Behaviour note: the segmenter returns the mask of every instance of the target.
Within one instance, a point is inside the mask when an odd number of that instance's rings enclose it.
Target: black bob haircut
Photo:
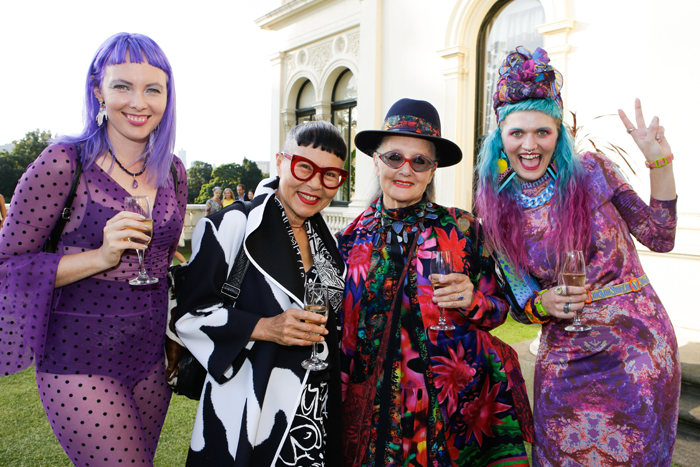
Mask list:
[[[298,125],[291,129],[286,139],[282,150],[286,152],[290,150],[289,146],[294,143],[298,146],[318,148],[319,146],[322,151],[332,153],[345,162],[347,155],[347,146],[342,135],[336,127],[330,123],[325,121],[309,121]]]

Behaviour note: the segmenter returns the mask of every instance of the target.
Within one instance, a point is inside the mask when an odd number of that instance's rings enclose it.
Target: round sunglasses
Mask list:
[[[328,189],[335,189],[341,186],[347,178],[348,174],[346,170],[334,167],[319,167],[312,161],[302,156],[290,154],[283,152],[281,154],[286,158],[291,160],[291,171],[293,176],[300,181],[307,181],[314,177],[316,173],[321,173],[321,182],[324,187]]]
[[[436,162],[424,155],[419,154],[410,159],[406,158],[399,151],[389,151],[382,154],[377,153],[379,158],[388,166],[393,169],[397,169],[403,166],[407,162],[409,163],[412,169],[416,172],[424,172],[436,166]]]

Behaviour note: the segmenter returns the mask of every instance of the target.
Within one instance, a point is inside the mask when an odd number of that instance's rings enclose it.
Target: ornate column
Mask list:
[[[437,52],[446,61],[442,71],[445,78],[445,106],[441,118],[443,136],[455,142],[463,150],[463,159],[457,166],[436,172],[437,182],[437,197],[440,203],[457,207],[471,211],[471,206],[473,162],[471,151],[466,150],[472,146],[467,128],[467,84],[469,48],[462,46],[454,46]]]

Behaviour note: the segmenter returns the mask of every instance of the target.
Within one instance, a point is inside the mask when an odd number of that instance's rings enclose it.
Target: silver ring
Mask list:
[[[458,295],[457,301],[458,300],[463,300],[464,298],[461,294],[460,292]]]
[[[657,142],[660,142],[662,138],[661,136],[656,136],[656,138],[655,138]]]
[[[629,133],[631,133],[631,132],[636,130],[638,128],[633,128],[625,130]]]
[[[564,313],[568,314],[570,311],[571,302],[569,302],[564,304],[563,309]]]

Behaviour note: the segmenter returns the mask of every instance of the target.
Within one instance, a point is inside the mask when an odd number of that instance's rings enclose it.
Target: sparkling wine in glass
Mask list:
[[[430,278],[434,291],[447,285],[439,282],[439,276],[453,273],[452,272],[452,266],[451,251],[435,251],[430,261]],[[444,316],[444,308],[439,306],[439,312],[440,314],[438,324],[430,326],[430,329],[439,331],[454,330],[455,328],[452,324],[448,324]]]
[[[584,287],[586,282],[586,269],[584,256],[582,251],[578,250],[566,251],[563,256],[562,271],[562,279],[563,285],[568,286]],[[591,327],[582,323],[579,316],[579,310],[575,311],[573,323],[565,327],[565,330],[571,332],[578,332],[589,331]]]
[[[329,308],[328,288],[324,285],[316,284],[307,284],[305,288],[304,307],[305,310],[327,317]],[[318,357],[317,348],[317,343],[314,341],[312,348],[312,356],[308,359],[302,362],[302,367],[307,370],[316,371],[324,370],[328,367],[327,363]],[[324,327],[325,325],[320,325]]]
[[[132,212],[142,215],[145,219],[141,221],[149,227],[149,231],[143,232],[152,239],[153,234],[153,223],[149,198],[146,196],[134,196],[132,197],[125,197],[124,201],[125,211]],[[129,281],[130,285],[146,285],[158,282],[158,278],[154,278],[147,275],[144,264],[144,250],[137,249],[137,253],[139,261],[139,276]],[[149,244],[150,240],[143,240],[139,238],[129,238],[130,241],[143,244]]]

